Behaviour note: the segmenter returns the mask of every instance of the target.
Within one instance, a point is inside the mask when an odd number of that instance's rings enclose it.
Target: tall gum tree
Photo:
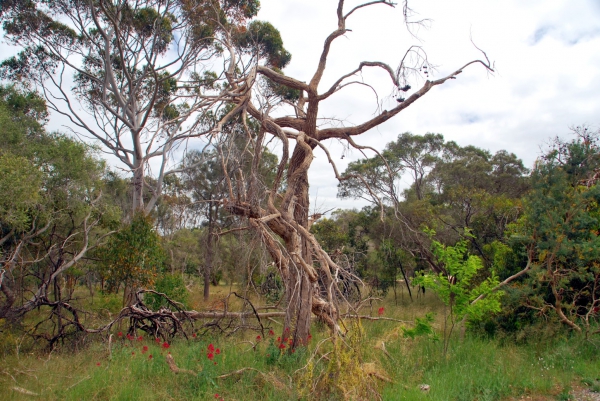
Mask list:
[[[339,181],[348,178],[339,174],[325,143],[333,139],[344,141],[354,148],[376,150],[356,143],[355,138],[396,116],[428,93],[433,88],[457,77],[468,65],[479,64],[489,71],[493,71],[489,58],[471,61],[442,78],[425,81],[423,85],[406,98],[402,96],[410,87],[408,80],[410,73],[429,65],[421,47],[410,47],[396,70],[380,61],[363,61],[323,91],[319,87],[327,67],[331,49],[336,40],[350,31],[346,24],[353,18],[357,18],[365,8],[381,6],[394,7],[394,3],[384,0],[369,1],[352,7],[346,7],[344,0],[337,0],[337,26],[325,39],[320,57],[311,79],[307,82],[284,75],[268,56],[271,44],[259,30],[252,31],[252,25],[242,35],[252,34],[248,41],[255,41],[251,51],[246,51],[236,38],[241,32],[224,28],[223,44],[228,54],[228,68],[225,74],[232,91],[240,94],[235,99],[236,107],[229,112],[258,120],[262,129],[255,139],[248,134],[248,138],[259,143],[276,139],[281,143],[281,156],[276,179],[269,191],[259,194],[255,191],[262,146],[252,146],[256,151],[253,171],[246,175],[245,193],[230,184],[228,197],[223,200],[225,208],[231,212],[248,218],[250,227],[258,231],[281,273],[286,289],[286,315],[283,331],[283,339],[292,339],[292,349],[308,340],[311,314],[318,316],[335,332],[339,332],[340,300],[344,299],[336,285],[343,270],[327,254],[309,231],[311,219],[309,215],[309,187],[308,174],[316,148],[323,149]],[[389,77],[391,87],[399,97],[397,105],[389,110],[382,110],[374,116],[358,125],[343,127],[321,124],[320,106],[334,95],[353,83],[350,79],[368,68],[374,68]],[[405,19],[411,13],[405,1],[403,7]],[[287,114],[282,115],[282,106],[286,106]],[[217,123],[215,133],[221,132]],[[281,184],[285,177],[285,184],[281,191]]]
[[[78,135],[96,141],[106,152],[115,156],[133,176],[132,212],[138,209],[150,212],[161,194],[165,176],[176,171],[171,162],[173,151],[185,144],[188,139],[199,137],[210,131],[208,115],[230,98],[227,88],[216,87],[219,76],[205,66],[217,60],[221,51],[218,38],[221,24],[242,24],[257,13],[259,2],[252,0],[9,0],[3,2],[0,14],[6,37],[10,43],[23,49],[18,55],[3,61],[0,68],[0,75],[6,79],[27,81],[45,96],[49,109],[69,120],[71,129]],[[153,167],[153,180],[145,179]]]

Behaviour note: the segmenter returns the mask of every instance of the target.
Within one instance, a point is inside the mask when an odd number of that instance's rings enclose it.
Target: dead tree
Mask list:
[[[223,201],[224,207],[233,214],[246,217],[249,222],[248,226],[258,232],[271,255],[284,281],[286,290],[286,315],[282,336],[293,338],[293,347],[306,343],[309,333],[311,313],[317,315],[335,332],[339,331],[338,320],[340,311],[336,300],[339,290],[337,285],[340,268],[321,247],[309,231],[309,191],[308,172],[314,157],[314,149],[321,148],[326,155],[338,180],[348,179],[340,175],[326,145],[327,140],[338,139],[359,150],[374,149],[357,144],[354,138],[398,115],[435,87],[455,78],[469,65],[479,64],[489,71],[494,71],[486,55],[483,60],[471,61],[442,78],[431,80],[428,73],[423,84],[410,95],[405,95],[411,71],[416,72],[430,65],[421,49],[412,47],[396,70],[384,63],[375,61],[363,61],[356,68],[339,78],[331,87],[324,91],[318,89],[327,66],[331,48],[335,40],[348,32],[347,23],[351,17],[357,17],[363,8],[381,5],[394,8],[394,3],[384,0],[368,2],[347,10],[343,0],[339,0],[337,8],[337,27],[325,40],[319,62],[310,81],[304,82],[285,75],[278,69],[260,62],[260,51],[256,52],[250,61],[235,46],[235,32],[224,29],[223,43],[229,56],[226,75],[232,91],[237,94],[234,108],[229,112],[230,117],[239,116],[242,125],[252,119],[259,122],[260,134],[253,136],[247,129],[248,147],[254,152],[252,170],[249,174],[232,174],[225,178],[229,186],[228,196]],[[345,127],[318,124],[320,106],[332,96],[352,84],[351,78],[367,68],[376,68],[389,77],[391,87],[396,94],[404,96],[392,109],[379,111],[374,117],[358,125]],[[269,188],[261,188],[258,170],[261,163],[261,154],[264,144],[274,139],[280,143],[281,155],[276,178]],[[227,145],[219,145],[224,164],[231,160]],[[276,117],[273,108],[286,105],[287,115],[281,115],[281,107]],[[215,135],[224,133],[222,124],[216,124]],[[317,288],[320,280],[324,291]],[[406,64],[409,59],[414,61],[413,65]]]

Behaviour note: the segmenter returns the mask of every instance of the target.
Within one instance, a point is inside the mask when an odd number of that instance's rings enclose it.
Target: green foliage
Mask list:
[[[41,171],[26,158],[13,155],[9,153],[2,153],[0,150],[0,224],[13,228],[19,231],[25,230],[29,225],[31,221],[31,216],[35,214],[35,208],[40,200]]]
[[[101,175],[104,169],[104,164],[98,160],[88,146],[58,133],[48,134],[43,127],[47,113],[44,102],[36,93],[20,89],[14,86],[0,87],[0,124],[3,128],[0,133],[0,223],[7,232],[13,229],[19,232],[30,229],[30,225],[35,221],[39,224],[44,224],[51,218],[83,213],[89,205],[89,200],[97,195],[102,186]]]
[[[258,57],[266,59],[268,65],[282,70],[291,60],[291,54],[284,48],[280,33],[271,23],[264,21],[253,21],[248,25],[247,29],[241,30],[238,35],[237,40],[239,47],[250,53],[256,53]]]
[[[407,260],[407,256],[403,250],[396,246],[391,239],[384,239],[381,243],[378,250],[375,253],[381,264],[382,269],[379,276],[382,280],[380,285],[382,289],[387,290],[388,287],[392,286],[395,290],[398,277],[401,272],[403,274],[403,278],[407,279],[404,267]]]
[[[164,265],[165,255],[160,242],[160,238],[154,229],[152,218],[140,212],[135,214],[130,224],[126,225],[118,232],[112,236],[106,245],[98,250],[97,254],[102,260],[100,273],[107,283],[109,291],[117,291],[122,284],[133,287],[138,286],[152,286],[155,282],[158,274]]]
[[[326,252],[331,253],[342,248],[349,243],[348,233],[338,224],[333,219],[323,218],[313,224],[310,231],[315,235],[320,244]]]
[[[490,268],[499,244],[506,243],[504,233],[508,225],[516,220],[522,211],[521,197],[528,188],[527,170],[516,156],[505,151],[493,153],[471,146],[462,147],[453,142],[445,142],[442,135],[429,133],[422,136],[404,132],[394,141],[387,144],[382,155],[350,163],[345,173],[349,178],[339,183],[338,196],[364,199],[372,203],[379,213],[379,220],[374,217],[367,224],[371,243],[367,251],[368,267],[365,271],[365,277],[370,274],[379,280],[395,266],[405,268],[407,272],[432,269],[439,271],[443,269],[432,252],[431,240],[436,240],[441,244],[452,245],[459,241],[462,230],[469,230],[473,235],[468,243],[468,252],[481,257],[486,268]],[[387,261],[382,247],[389,239],[396,248],[406,250],[400,264]],[[435,228],[435,236],[430,237],[423,233],[423,227]],[[382,208],[377,207],[379,201],[384,204]],[[408,181],[410,187],[402,191]]]
[[[445,246],[437,241],[432,241],[433,253],[437,259],[444,268],[446,273],[435,274],[427,274],[416,278],[414,282],[432,290],[437,293],[445,304],[450,306],[452,316],[458,320],[466,317],[469,323],[478,321],[490,313],[499,312],[501,308],[500,300],[504,292],[492,290],[499,284],[498,278],[492,270],[489,277],[477,283],[477,275],[484,267],[481,258],[474,255],[469,255],[466,240],[461,240],[454,246]],[[483,296],[478,301],[474,302],[479,296]]]
[[[189,294],[186,288],[183,276],[179,274],[163,273],[158,276],[154,285],[154,290],[155,290],[166,295],[172,300],[182,304],[182,309],[187,309],[188,307]],[[156,311],[161,307],[173,308],[165,299],[165,298],[156,294],[149,293],[145,295],[145,304],[151,309]]]
[[[315,222],[311,227],[311,231],[324,249],[335,258],[344,257],[348,263],[350,268],[358,273],[363,277],[374,277],[370,274],[373,266],[368,259],[369,255],[369,249],[371,238],[369,234],[373,226],[373,222],[377,221],[375,217],[377,212],[367,207],[360,211],[352,210],[338,210],[332,213],[332,219],[322,218]]]
[[[289,102],[295,103],[300,97],[302,93],[300,90],[291,88],[281,84],[276,83],[270,79],[266,78],[267,85],[271,95],[273,95],[278,97]],[[283,71],[279,68],[275,67],[271,67],[273,70],[282,75],[285,75]]]
[[[556,141],[554,147],[538,163],[532,175],[532,190],[524,202],[524,216],[513,228],[513,236],[520,241],[521,247],[529,250],[533,266],[527,284],[531,289],[525,301],[527,306],[540,311],[542,315],[553,315],[572,329],[588,333],[597,320],[596,312],[600,309],[600,289],[597,285],[600,275],[600,215],[598,207],[600,203],[600,186],[597,179],[597,172],[600,165],[600,149],[598,145],[598,135],[581,128],[576,139],[569,142]]]
[[[0,98],[2,98],[4,107],[6,107],[13,119],[26,126],[39,127],[48,117],[48,113],[45,101],[36,92],[19,90],[14,86],[0,86]]]
[[[439,338],[435,332],[432,325],[434,321],[434,314],[431,312],[427,312],[423,318],[416,317],[414,326],[410,328],[403,327],[402,330],[405,337],[408,337],[413,339],[424,336],[431,338],[434,340],[438,340]]]

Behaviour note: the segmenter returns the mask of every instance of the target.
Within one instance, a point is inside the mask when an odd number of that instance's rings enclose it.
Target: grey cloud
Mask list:
[[[550,26],[544,26],[537,29],[532,36],[529,41],[530,46],[531,45],[535,45],[537,44],[555,28]]]
[[[481,121],[481,117],[479,115],[472,113],[461,113],[460,116],[459,115],[462,124],[473,124]]]
[[[583,28],[585,27],[578,27],[574,28],[568,25],[559,27],[553,26],[543,26],[537,29],[529,39],[529,45],[534,46],[541,42],[545,37],[551,37],[564,43],[570,46],[578,45],[578,43],[590,40],[600,36],[600,26]]]

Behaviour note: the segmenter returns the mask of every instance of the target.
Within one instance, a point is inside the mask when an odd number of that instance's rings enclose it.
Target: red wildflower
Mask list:
[[[133,336],[131,334],[127,334],[127,336],[126,336],[128,340],[133,340]]]
[[[155,342],[158,344],[162,341],[158,338],[155,338]]]
[[[259,334],[256,338],[257,341],[261,341],[261,337]]]
[[[135,355],[135,352],[132,351],[131,355]]]
[[[162,348],[167,349],[170,347],[170,344],[166,342],[165,341],[162,345]]]
[[[280,343],[278,342],[281,342],[281,338],[279,336],[276,341],[276,342]]]
[[[282,343],[277,347],[280,349],[285,349],[286,347],[287,346],[283,343]]]
[[[139,336],[137,339],[137,341],[143,341],[143,336]]]
[[[308,334],[308,340],[310,341],[312,339],[312,335],[310,334]]]
[[[149,359],[152,359],[153,357],[153,356],[151,353],[149,356]]]
[[[383,315],[385,310],[384,307],[380,307],[378,310],[378,313],[380,316]]]
[[[218,347],[215,351],[215,352],[218,356],[221,352],[219,348]]]
[[[96,366],[101,366],[101,364],[102,363],[98,362],[97,361]]]
[[[274,332],[271,328],[268,333],[269,336],[274,336]]]
[[[118,337],[122,337],[123,335],[123,333],[122,332],[118,332],[117,336],[118,334]]]
[[[196,333],[193,333],[192,336],[194,338],[196,338],[197,334],[196,336]]]
[[[291,346],[293,342],[293,339],[290,337],[287,342],[289,342],[287,343]]]
[[[142,353],[143,353],[147,352],[149,348],[147,347],[149,346],[144,345],[142,349]]]
[[[220,397],[218,393],[217,392],[214,396],[214,398],[218,399]]]
[[[207,354],[207,358],[212,361],[214,357],[214,354],[212,352],[208,352]]]

